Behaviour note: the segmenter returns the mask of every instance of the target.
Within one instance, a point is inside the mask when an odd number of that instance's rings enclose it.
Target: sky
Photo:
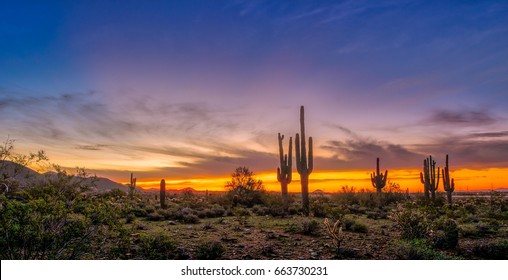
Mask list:
[[[370,189],[369,174],[374,170],[376,157],[381,157],[381,169],[390,169],[388,180],[415,191],[422,187],[418,177],[425,158],[432,154],[439,166],[443,166],[445,155],[449,153],[452,175],[456,176],[458,190],[508,187],[508,3],[503,1],[224,1],[1,1],[0,7],[0,138],[14,139],[17,153],[44,150],[52,162],[65,167],[85,167],[89,172],[121,182],[127,182],[132,171],[138,179],[138,185],[152,187],[165,177],[169,187],[220,190],[237,166],[247,166],[264,180],[269,189],[277,190],[275,171],[278,165],[277,133],[290,137],[299,132],[299,107],[305,106],[306,134],[314,139],[314,171],[310,177],[310,189],[337,190],[346,185]],[[298,176],[295,169],[291,191],[299,191]]]

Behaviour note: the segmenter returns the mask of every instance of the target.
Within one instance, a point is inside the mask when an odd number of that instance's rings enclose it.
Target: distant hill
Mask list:
[[[12,178],[19,182],[21,188],[29,184],[36,182],[43,182],[56,179],[57,173],[55,172],[48,172],[41,174],[29,168],[10,161],[0,161],[0,176],[8,178]],[[127,192],[128,188],[127,186],[113,181],[107,178],[98,177],[96,178],[85,178],[84,183],[95,186],[94,191],[99,191],[99,192],[112,190],[113,189],[118,189]]]
[[[199,191],[189,187],[181,189],[174,189],[168,188],[166,185],[166,191],[169,193],[205,193],[206,191],[207,190],[201,191]],[[148,192],[158,192],[161,190],[158,188],[150,188],[148,189],[143,189],[143,191]],[[208,191],[211,193],[215,192],[217,191]]]
[[[21,182],[24,182],[31,179],[36,178],[40,175],[39,173],[31,169],[16,163],[9,161],[0,160],[0,178],[13,178]]]

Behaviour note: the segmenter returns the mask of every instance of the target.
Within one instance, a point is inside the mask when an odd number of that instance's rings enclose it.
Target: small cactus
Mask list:
[[[166,206],[165,201],[166,191],[166,187],[165,189],[166,184],[164,179],[162,179],[160,183],[160,204],[161,208],[165,208]]]
[[[340,252],[340,247],[342,242],[344,238],[344,236],[342,232],[342,228],[340,220],[338,220],[334,223],[333,227],[330,225],[329,220],[325,217],[324,223],[325,227],[326,227],[329,234],[332,238],[333,242],[336,248],[336,253],[339,254]]]
[[[280,181],[281,187],[283,209],[286,214],[288,211],[288,184],[291,183],[292,177],[292,139],[290,136],[289,143],[289,149],[288,154],[284,154],[282,141],[285,137],[279,133],[278,136],[279,151],[280,161],[280,166],[277,170],[277,179],[279,183]]]
[[[387,180],[387,178],[388,170],[385,170],[384,176],[381,172],[380,174],[379,162],[379,158],[377,158],[376,171],[371,174],[371,181],[374,188],[376,188],[378,194],[382,193],[382,189],[385,187]]]
[[[136,181],[137,179],[133,177],[133,173],[131,172],[130,178],[129,191],[129,197],[132,199],[134,195],[134,193],[136,186]]]
[[[449,168],[448,153],[446,156],[446,164],[444,168],[442,169],[443,185],[445,192],[446,190],[447,196],[447,201],[449,205],[452,205],[452,194],[454,191],[454,187],[455,187],[453,177],[450,181]]]
[[[432,160],[432,156],[428,156],[430,157],[424,160],[424,165],[423,172],[424,173],[420,172],[420,177],[421,181],[424,186],[424,190],[425,198],[429,200],[429,193],[431,196],[432,200],[435,200],[435,193],[438,188],[439,182],[440,173],[440,169],[438,166],[437,174],[435,168],[436,162]]]
[[[300,175],[301,182],[302,200],[304,214],[307,216],[309,215],[309,190],[308,186],[309,180],[309,176],[312,172],[313,168],[313,146],[312,137],[309,137],[309,145],[308,158],[307,155],[306,142],[305,135],[304,112],[304,106],[301,106],[300,111],[300,122],[301,136],[297,132],[295,139],[295,150],[296,162],[297,170]]]
[[[232,206],[235,207],[238,205],[239,201],[239,196],[235,194],[232,199]]]

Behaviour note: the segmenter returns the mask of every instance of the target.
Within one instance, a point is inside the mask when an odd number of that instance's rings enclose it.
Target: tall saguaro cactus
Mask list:
[[[136,185],[136,181],[137,179],[133,177],[133,173],[131,172],[130,178],[129,191],[129,197],[132,198],[133,198]]]
[[[160,183],[160,202],[161,208],[165,208],[166,207],[165,200],[166,190],[165,185],[165,181],[163,178]]]
[[[432,158],[432,156],[428,156],[430,157],[424,160],[424,165],[423,172],[424,173],[420,172],[421,181],[424,186],[425,199],[429,199],[429,192],[433,201],[435,199],[435,193],[438,188],[439,182],[440,172],[440,168],[436,171],[435,167],[436,163]]]
[[[292,137],[290,137],[289,142],[289,149],[288,154],[284,154],[283,147],[283,143],[284,135],[278,134],[279,153],[280,161],[280,167],[277,168],[277,179],[279,183],[280,181],[281,187],[282,201],[284,213],[288,211],[288,184],[291,183],[292,177]]]
[[[447,196],[447,201],[449,205],[452,205],[452,194],[454,190],[454,181],[453,177],[450,181],[449,168],[448,153],[446,156],[446,164],[444,168],[442,169],[443,185],[445,192],[446,190]]]
[[[371,181],[374,188],[376,188],[378,194],[381,194],[382,192],[383,187],[385,187],[387,180],[387,178],[388,170],[385,170],[384,176],[381,172],[380,174],[379,162],[379,158],[377,158],[376,171],[371,174]]]
[[[305,135],[304,112],[304,106],[301,106],[300,111],[300,122],[301,136],[297,132],[295,139],[295,146],[296,164],[297,170],[300,175],[301,183],[302,201],[304,214],[307,216],[309,215],[309,193],[308,188],[309,176],[313,169],[313,152],[312,137],[309,137],[309,145],[308,158],[307,155],[306,142]]]

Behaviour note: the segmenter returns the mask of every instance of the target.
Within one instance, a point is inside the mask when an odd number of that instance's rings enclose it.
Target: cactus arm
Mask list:
[[[297,171],[300,175],[302,172],[301,164],[300,147],[300,138],[298,133],[296,134],[295,143],[295,154]]]
[[[305,134],[304,115],[304,110],[302,105],[300,112],[300,116],[301,136],[301,149],[300,153],[301,159],[301,170],[305,172],[308,167],[307,164],[306,144]]]
[[[306,173],[310,174],[313,170],[313,140],[311,136],[309,139],[309,150],[308,167],[308,172]]]
[[[283,155],[284,155],[282,141],[284,139],[284,135],[281,135],[279,132],[278,134],[278,139],[279,149],[279,153],[280,165],[282,166],[284,164]]]
[[[287,165],[290,167],[292,167],[292,137],[290,137],[289,144],[288,159]]]

